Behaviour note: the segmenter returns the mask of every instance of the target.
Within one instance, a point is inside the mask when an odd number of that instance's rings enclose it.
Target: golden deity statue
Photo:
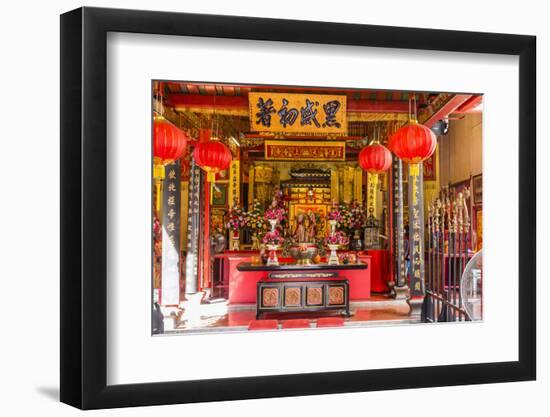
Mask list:
[[[314,212],[308,209],[307,213],[299,213],[296,218],[296,223],[295,228],[293,232],[293,236],[298,243],[306,243],[313,242],[317,235],[317,220]]]

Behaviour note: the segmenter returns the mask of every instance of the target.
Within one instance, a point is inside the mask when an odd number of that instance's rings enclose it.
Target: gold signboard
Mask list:
[[[345,151],[346,147],[345,142],[341,141],[293,141],[264,140],[265,152],[265,160],[291,160],[314,161],[345,161]]]
[[[332,134],[341,135],[347,135],[346,104],[346,95],[293,94],[289,93],[250,92],[248,97],[249,101],[249,112],[251,131],[256,132],[284,133],[295,134],[324,135]]]

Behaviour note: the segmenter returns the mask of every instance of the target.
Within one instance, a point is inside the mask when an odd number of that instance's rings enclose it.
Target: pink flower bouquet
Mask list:
[[[267,245],[281,245],[284,241],[284,239],[280,235],[278,230],[272,231],[268,232],[264,235],[264,236],[262,240],[263,243]]]
[[[282,208],[274,207],[270,207],[265,213],[265,218],[268,220],[276,220],[280,222],[284,219],[284,211]]]
[[[325,244],[328,245],[346,245],[349,243],[349,239],[344,233],[340,231],[336,231],[335,233],[330,235],[325,238]]]

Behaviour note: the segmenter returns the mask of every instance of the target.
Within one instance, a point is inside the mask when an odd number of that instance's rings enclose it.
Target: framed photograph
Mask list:
[[[217,182],[211,185],[211,191],[212,195],[211,198],[211,205],[214,207],[227,207],[228,203],[228,183],[223,183]]]
[[[472,189],[473,199],[473,204],[478,205],[478,204],[482,204],[483,200],[483,187],[482,174],[473,177],[472,181],[472,185],[473,191]]]
[[[259,18],[93,8],[81,8],[61,15],[61,401],[82,409],[106,408],[535,380],[536,374],[535,44],[535,38],[527,36]],[[375,252],[364,246],[366,234],[388,243]],[[483,174],[483,210],[472,211],[470,200],[481,202]],[[378,174],[378,182],[365,186],[366,172]],[[468,193],[470,172],[480,172]],[[501,224],[508,224],[507,240],[501,238]],[[502,160],[514,175],[502,176]],[[388,288],[392,291],[373,295],[374,288]],[[430,167],[424,179],[418,163]],[[337,70],[325,70],[327,61]]]

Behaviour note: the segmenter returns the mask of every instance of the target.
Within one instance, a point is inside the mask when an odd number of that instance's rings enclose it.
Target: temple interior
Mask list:
[[[264,330],[478,320],[482,317],[481,276],[482,224],[482,95],[473,93],[424,92],[159,81],[153,83],[153,171],[152,176],[153,282],[153,333]]]

